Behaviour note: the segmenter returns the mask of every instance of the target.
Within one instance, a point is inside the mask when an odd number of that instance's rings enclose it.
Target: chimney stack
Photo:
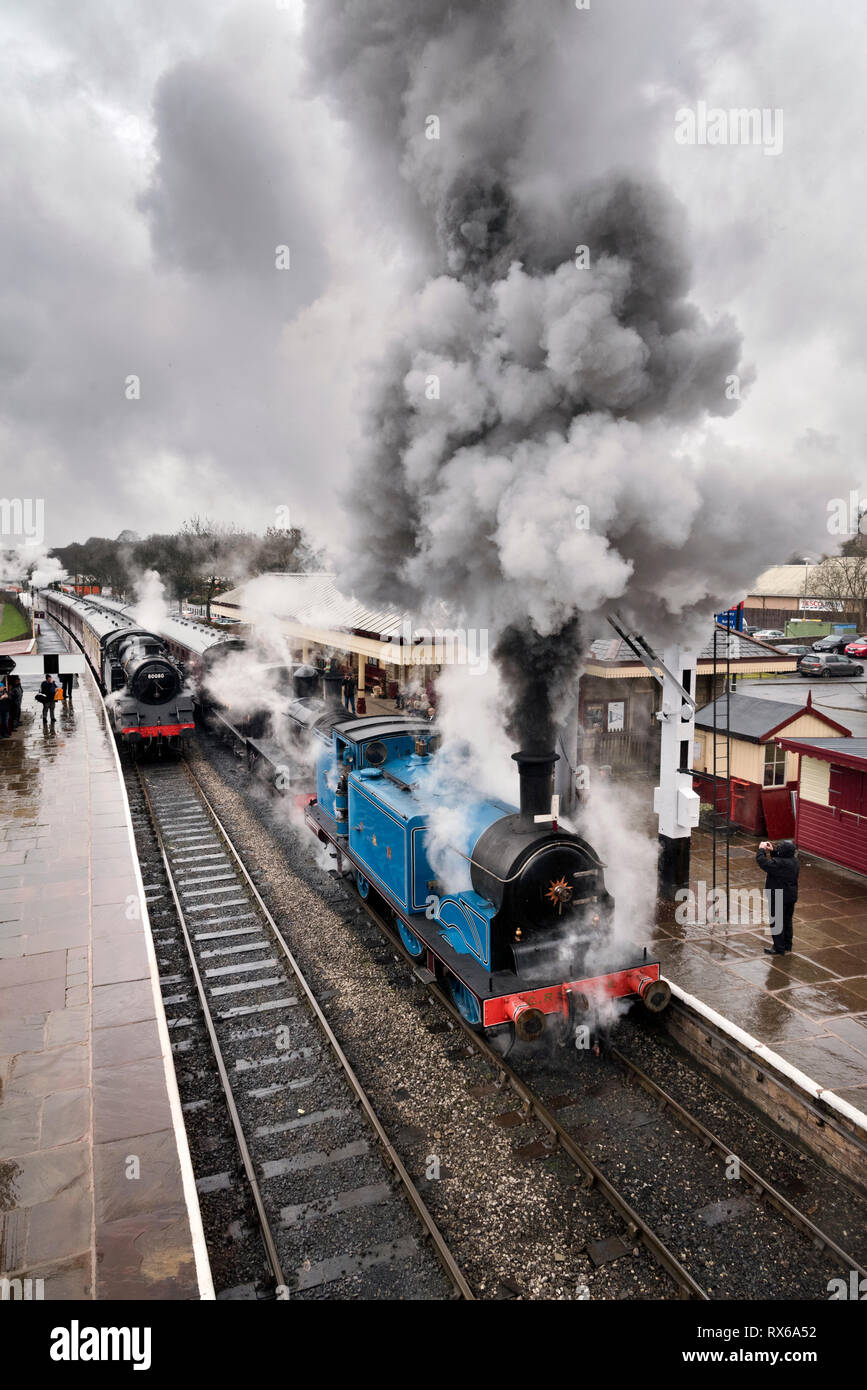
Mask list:
[[[543,754],[534,754],[523,752],[515,752],[512,757],[518,765],[520,784],[520,812],[522,821],[532,827],[536,815],[551,816],[551,807],[554,790],[554,768],[559,756],[552,750]]]

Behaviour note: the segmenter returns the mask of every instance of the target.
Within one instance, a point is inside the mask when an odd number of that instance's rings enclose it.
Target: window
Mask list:
[[[764,774],[763,783],[764,787],[780,786],[785,784],[785,764],[786,756],[785,751],[775,742],[770,742],[765,745],[764,756]]]
[[[600,733],[604,728],[604,707],[600,704],[592,704],[585,707],[584,722],[584,727],[586,732],[590,733],[599,731]]]

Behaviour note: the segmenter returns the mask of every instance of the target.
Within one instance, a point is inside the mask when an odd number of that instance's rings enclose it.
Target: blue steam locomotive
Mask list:
[[[604,866],[586,840],[559,828],[551,813],[555,755],[515,754],[520,779],[520,806],[479,798],[461,806],[446,846],[442,846],[441,812],[454,810],[437,759],[438,735],[431,723],[396,716],[347,719],[339,709],[303,698],[290,704],[289,719],[314,737],[317,791],[305,808],[306,823],[321,841],[334,847],[339,871],[349,868],[362,899],[374,893],[392,912],[406,950],[446,985],[463,1018],[480,1029],[508,1030],[525,1042],[537,1041],[550,1023],[594,1025],[610,998],[639,998],[654,1013],[666,1007],[671,993],[645,950],[613,941],[613,899],[604,886]]]

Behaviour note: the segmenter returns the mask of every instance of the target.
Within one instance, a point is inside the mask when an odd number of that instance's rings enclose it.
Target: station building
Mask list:
[[[693,784],[703,801],[713,804],[716,784],[716,809],[734,825],[755,834],[787,839],[795,833],[794,794],[798,787],[798,761],[794,752],[787,751],[787,739],[818,737],[823,741],[849,740],[851,731],[813,707],[810,692],[803,707],[737,693],[721,696],[696,712],[693,766]]]
[[[442,665],[459,653],[460,641],[450,628],[424,629],[410,614],[372,608],[339,593],[332,574],[315,572],[307,574],[267,574],[212,601],[212,618],[255,625],[276,619],[296,659],[313,663],[337,655],[343,665],[350,665],[356,675],[358,696],[393,702],[409,689],[423,691],[431,685]]]
[[[803,619],[847,626],[858,625],[859,617],[855,606],[848,606],[843,600],[813,595],[812,589],[813,576],[818,567],[815,563],[772,565],[760,574],[744,603],[744,622],[762,629],[778,629],[785,631],[787,622]],[[853,560],[852,564],[860,564],[861,560]]]
[[[356,675],[358,692],[370,712],[410,691],[427,692],[444,664],[455,660],[480,661],[480,635],[466,634],[466,651],[444,617],[440,628],[424,630],[408,613],[373,609],[341,594],[331,573],[305,574],[269,574],[214,599],[211,613],[215,619],[253,625],[277,620],[295,658],[308,662],[325,661],[336,654],[342,665],[351,665]],[[593,642],[580,679],[577,715],[586,733],[580,761],[610,768],[612,776],[633,775],[656,776],[659,765],[659,685],[620,636]],[[761,642],[714,623],[698,658],[696,695],[700,706],[719,694],[727,677],[733,681],[786,674],[795,669],[796,660]]]
[[[660,707],[660,686],[620,637],[594,641],[581,678],[579,696],[579,719],[585,731],[583,759],[591,765],[611,766],[613,776],[619,773],[658,774],[660,725],[656,715]],[[741,680],[789,674],[795,669],[797,658],[785,655],[772,647],[715,623],[697,659],[696,705],[707,704],[723,691],[727,677],[735,686]]]

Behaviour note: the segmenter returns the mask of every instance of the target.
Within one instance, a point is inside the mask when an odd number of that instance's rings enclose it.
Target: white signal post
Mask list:
[[[661,896],[673,898],[678,888],[689,887],[689,852],[691,831],[699,825],[700,798],[693,788],[692,768],[695,714],[696,655],[675,645],[664,652],[661,708],[657,715],[661,725],[660,754],[660,781],[654,792],[653,808],[657,815],[661,848],[659,879]]]
[[[676,645],[666,648],[662,661],[640,634],[628,630],[618,615],[609,616],[609,622],[655,678],[662,690],[661,707],[656,717],[661,724],[659,785],[654,790],[653,809],[657,815],[661,851],[659,865],[659,890],[662,897],[673,900],[678,889],[689,886],[690,836],[699,823],[700,798],[693,788],[692,766],[695,723],[696,653]]]

